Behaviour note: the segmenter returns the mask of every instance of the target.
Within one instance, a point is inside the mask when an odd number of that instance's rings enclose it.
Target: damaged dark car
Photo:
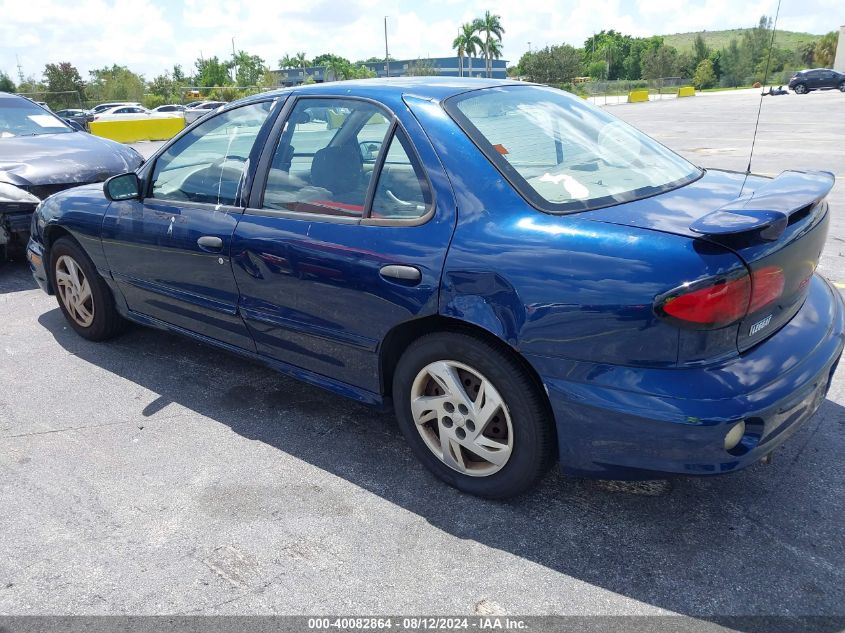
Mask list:
[[[54,114],[25,98],[0,92],[0,262],[5,261],[15,247],[23,251],[29,235],[33,211],[42,200],[56,192],[80,185],[103,181],[113,175],[136,169],[144,160],[135,150],[115,142],[78,131]]]

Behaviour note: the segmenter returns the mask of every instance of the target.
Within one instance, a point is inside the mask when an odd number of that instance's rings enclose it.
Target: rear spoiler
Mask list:
[[[805,172],[793,171],[784,171],[780,175],[757,188],[750,196],[739,198],[700,218],[690,225],[690,230],[703,235],[718,236],[734,235],[759,230],[761,238],[768,240],[777,240],[788,225],[790,216],[805,209],[809,209],[823,199],[831,190],[836,180],[832,173],[820,171]]]

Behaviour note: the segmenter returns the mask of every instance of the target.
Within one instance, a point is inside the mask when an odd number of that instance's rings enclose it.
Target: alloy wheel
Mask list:
[[[68,255],[62,255],[56,260],[55,269],[55,280],[60,299],[70,317],[81,327],[90,327],[94,320],[94,300],[89,281],[76,261]]]
[[[413,383],[411,393],[411,411],[417,429],[427,446],[438,459],[457,472],[474,477],[489,476],[501,470],[507,463],[512,453],[514,433],[508,407],[491,382],[475,369],[455,361],[443,360],[431,363],[419,371]]]

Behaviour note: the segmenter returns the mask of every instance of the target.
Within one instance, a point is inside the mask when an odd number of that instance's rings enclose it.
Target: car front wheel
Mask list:
[[[401,358],[395,372],[393,387],[394,405],[401,430],[416,456],[439,478],[465,492],[488,498],[507,498],[523,492],[533,486],[553,462],[555,443],[554,429],[544,397],[526,369],[510,354],[489,343],[468,335],[444,332],[427,335],[411,344]]]
[[[843,81],[843,82],[839,84],[838,88],[841,92],[845,92],[845,81]]]
[[[124,322],[115,307],[113,297],[110,290],[83,249],[73,240],[67,237],[57,239],[50,249],[51,275],[60,308],[71,327],[80,335],[87,339],[97,341],[111,338],[122,330]]]
[[[804,94],[808,91],[807,90],[806,86],[803,84],[797,84],[794,88],[794,92],[797,94]]]

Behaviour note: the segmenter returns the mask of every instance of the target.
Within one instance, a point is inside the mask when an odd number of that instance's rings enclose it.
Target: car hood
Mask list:
[[[115,174],[133,171],[141,164],[142,158],[133,150],[118,143],[82,132],[6,138],[0,139],[0,182],[6,182],[17,186],[50,185],[97,182],[102,181]]]

